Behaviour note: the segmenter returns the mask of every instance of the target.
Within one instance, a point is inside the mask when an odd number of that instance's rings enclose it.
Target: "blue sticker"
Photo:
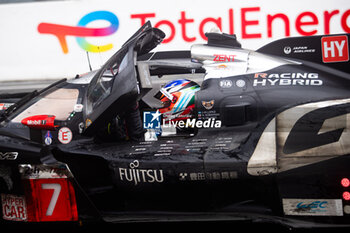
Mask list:
[[[155,113],[155,111],[149,112],[144,112],[143,115],[143,123],[144,129],[160,129],[161,127],[161,114],[158,109]]]
[[[51,132],[49,131],[48,130],[45,136],[45,144],[47,145],[51,145],[53,141]]]

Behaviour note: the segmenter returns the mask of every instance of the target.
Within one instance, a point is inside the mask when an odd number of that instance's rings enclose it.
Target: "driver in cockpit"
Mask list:
[[[151,133],[155,134],[152,137],[173,135],[174,134],[193,132],[194,128],[182,127],[177,126],[179,121],[185,121],[194,117],[195,103],[195,93],[201,88],[196,82],[185,79],[179,79],[177,80],[171,81],[161,88],[159,92],[154,97],[162,102],[162,107],[158,109],[158,110],[162,117],[162,125],[160,131]],[[121,141],[129,140],[134,141],[140,141],[149,140],[149,136],[150,132],[144,129],[139,108],[139,103],[135,101],[121,114],[120,114],[107,125],[107,128],[101,131],[99,137],[104,140]]]

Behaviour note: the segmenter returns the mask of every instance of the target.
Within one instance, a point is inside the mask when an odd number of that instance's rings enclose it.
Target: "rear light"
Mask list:
[[[343,196],[342,194],[344,200],[349,201],[350,199],[350,193],[347,191],[343,192]]]
[[[350,180],[348,178],[344,178],[341,180],[341,184],[344,188],[345,186],[345,188],[350,186]]]
[[[25,197],[27,205],[27,214],[28,218],[27,221],[32,222],[65,221],[78,221],[78,216],[77,207],[74,188],[72,182],[73,178],[66,165],[49,166],[45,165],[20,165],[20,171],[22,175],[23,184],[25,189]]]

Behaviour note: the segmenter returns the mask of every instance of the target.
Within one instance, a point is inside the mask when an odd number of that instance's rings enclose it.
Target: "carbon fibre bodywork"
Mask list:
[[[35,222],[48,221],[105,221],[109,222],[152,221],[199,221],[244,220],[273,222],[294,227],[350,226],[350,196],[346,179],[350,178],[349,140],[350,84],[348,49],[348,35],[317,36],[304,38],[289,38],[274,42],[256,51],[242,49],[234,36],[223,34],[208,34],[208,44],[192,46],[191,51],[149,52],[163,39],[165,34],[148,23],[127,41],[124,45],[101,69],[75,79],[63,80],[40,92],[28,95],[2,113],[0,129],[0,191],[2,195],[3,219],[10,220]],[[161,104],[152,97],[167,81],[184,78],[197,82],[202,88],[196,93],[194,117],[183,123],[166,124],[159,119],[163,131],[174,126],[180,130],[171,133],[136,141],[118,139],[111,128],[113,123],[133,101],[139,102],[140,118],[145,123],[145,113],[154,114]],[[66,186],[68,216],[55,215],[59,198]],[[8,200],[26,200],[26,216],[16,210],[11,213],[10,208],[23,207],[21,203],[7,205]],[[54,190],[48,201],[39,195],[47,189]],[[58,196],[54,203],[55,192]]]

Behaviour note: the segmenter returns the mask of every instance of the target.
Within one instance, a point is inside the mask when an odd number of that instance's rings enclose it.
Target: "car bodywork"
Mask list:
[[[338,35],[289,38],[274,42],[256,51],[242,49],[234,36],[217,33],[207,33],[208,43],[204,45],[193,45],[190,51],[150,52],[165,36],[163,32],[146,23],[99,70],[68,80],[62,80],[41,91],[28,94],[2,112],[0,130],[0,189],[4,221],[42,222],[61,221],[87,221],[100,220],[108,222],[152,221],[251,220],[274,222],[294,227],[335,226],[348,226],[350,220],[349,149],[350,78],[348,64],[348,35]],[[196,119],[188,123],[195,129],[189,133],[164,135],[154,140],[120,141],[98,136],[102,128],[134,101],[139,101],[142,115],[154,112],[162,106],[153,97],[166,82],[181,78],[196,81],[202,87],[195,95]]]

